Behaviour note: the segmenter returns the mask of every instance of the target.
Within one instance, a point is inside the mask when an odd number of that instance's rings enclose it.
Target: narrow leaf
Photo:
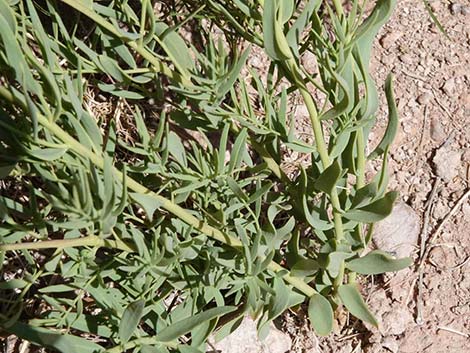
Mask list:
[[[234,311],[237,308],[233,306],[225,306],[223,307],[216,307],[176,322],[162,330],[161,332],[156,335],[155,339],[162,342],[166,342],[171,341],[178,338],[183,335],[189,332],[198,326],[202,323],[216,318]]]
[[[364,207],[350,210],[343,214],[344,217],[351,220],[366,223],[373,223],[381,220],[387,217],[391,212],[393,208],[393,204],[399,193],[393,191],[388,193],[382,198]]]
[[[345,285],[341,285],[338,289],[338,293],[341,300],[344,305],[348,310],[351,314],[363,321],[367,322],[377,327],[378,324],[375,318],[368,308],[355,284],[347,284]]]
[[[132,336],[138,325],[142,316],[145,305],[145,300],[138,300],[128,305],[124,311],[119,326],[119,336],[122,344],[127,343]]]

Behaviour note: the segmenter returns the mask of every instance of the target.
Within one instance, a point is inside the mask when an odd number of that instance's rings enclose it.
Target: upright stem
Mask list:
[[[315,143],[324,169],[328,168],[332,164],[329,156],[327,146],[324,137],[322,127],[314,101],[311,95],[305,86],[296,63],[294,59],[290,59],[287,63],[289,71],[296,82],[304,101],[308,111],[315,139]],[[341,207],[338,196],[337,189],[334,187],[329,196],[333,207],[333,213],[335,233],[336,247],[343,240],[344,236],[341,214]]]
[[[344,15],[344,13],[342,5],[341,0],[333,0],[333,4],[337,13],[340,18]]]

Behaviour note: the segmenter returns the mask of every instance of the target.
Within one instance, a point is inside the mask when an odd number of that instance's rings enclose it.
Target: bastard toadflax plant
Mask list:
[[[208,335],[220,339],[237,328],[245,314],[258,318],[259,336],[264,337],[273,319],[306,303],[311,324],[317,335],[327,335],[332,332],[336,308],[344,307],[357,319],[377,325],[356,284],[357,274],[370,275],[399,270],[410,265],[410,259],[396,259],[381,251],[367,251],[373,224],[390,214],[397,193],[387,191],[387,152],[399,125],[390,76],[384,84],[388,105],[388,125],[381,142],[368,153],[368,135],[375,123],[379,106],[378,89],[369,72],[372,41],[393,10],[394,0],[378,0],[370,12],[362,1],[354,0],[347,9],[338,1],[251,0],[101,1],[83,0],[0,0],[0,254],[2,261],[0,289],[0,330],[54,351],[70,353],[127,352],[205,352]],[[308,110],[312,140],[297,135],[292,105],[299,98]],[[268,61],[266,73],[253,68],[248,59],[253,51],[262,52]],[[307,162],[286,171],[286,155],[299,152]],[[315,73],[303,68],[301,58],[308,53],[316,59]],[[374,177],[366,178],[367,163],[381,166]]]

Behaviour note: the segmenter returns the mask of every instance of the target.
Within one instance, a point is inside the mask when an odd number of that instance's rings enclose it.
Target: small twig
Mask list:
[[[424,256],[426,252],[426,242],[428,234],[429,221],[431,212],[434,199],[437,193],[438,188],[440,180],[441,179],[437,178],[434,183],[431,193],[426,203],[422,229],[420,237],[420,252],[418,272],[418,281],[416,305],[417,314],[416,318],[416,322],[419,326],[423,323],[422,310],[422,299],[423,277],[423,267],[421,266]]]
[[[446,331],[457,334],[458,335],[462,336],[466,338],[470,338],[470,335],[465,333],[448,327],[442,326],[437,326],[437,329]]]
[[[421,81],[426,83],[429,82],[425,79],[419,76],[413,74],[405,70],[401,70],[401,74],[402,73],[410,77]]]
[[[450,119],[452,119],[452,115],[449,111],[437,97],[437,92],[433,89],[434,96],[435,100],[439,106],[447,115]]]

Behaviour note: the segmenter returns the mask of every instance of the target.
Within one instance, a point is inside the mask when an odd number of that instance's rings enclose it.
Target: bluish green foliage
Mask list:
[[[292,0],[177,1],[152,8],[152,2],[62,0],[37,2],[0,0],[0,250],[4,276],[21,264],[23,271],[0,283],[0,328],[36,344],[69,353],[72,345],[81,352],[204,352],[206,338],[216,330],[219,338],[235,329],[245,314],[257,315],[260,335],[264,336],[270,322],[288,309],[307,303],[312,325],[318,334],[327,335],[332,331],[334,310],[341,304],[359,319],[376,324],[355,284],[355,272],[367,275],[399,270],[411,264],[408,259],[394,259],[381,251],[363,255],[371,236],[365,231],[390,213],[397,193],[387,191],[386,155],[397,129],[397,116],[390,77],[385,85],[389,111],[389,124],[381,143],[366,156],[367,137],[378,115],[378,92],[368,70],[373,38],[392,12],[394,0],[379,0],[365,21],[359,1],[346,13],[338,2],[306,1],[300,6]],[[291,99],[299,92],[309,112],[314,141],[310,144],[296,135]],[[283,168],[291,150],[307,155],[311,164],[288,174]],[[248,64],[251,51],[257,46],[265,51],[269,66],[268,73],[258,72]],[[367,185],[364,168],[369,159],[382,159],[382,168]],[[92,97],[103,96],[114,112],[101,117],[96,113]],[[316,57],[318,71],[307,73],[299,59],[309,51]],[[42,309],[32,314],[23,310],[25,301],[32,301]],[[323,105],[315,100],[314,89],[327,97]]]

